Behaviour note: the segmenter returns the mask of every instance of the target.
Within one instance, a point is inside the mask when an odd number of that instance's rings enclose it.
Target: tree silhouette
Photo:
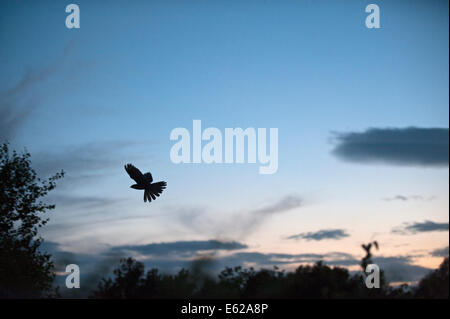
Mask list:
[[[399,288],[389,287],[382,282],[379,289],[367,289],[361,274],[351,274],[347,269],[339,267],[331,267],[320,261],[313,265],[299,266],[295,271],[287,273],[276,268],[256,270],[252,268],[245,269],[239,266],[233,268],[227,267],[215,278],[208,276],[200,277],[201,272],[196,271],[195,267],[189,270],[183,269],[176,274],[160,274],[157,269],[150,269],[146,274],[143,264],[131,258],[122,259],[120,264],[114,272],[114,278],[102,279],[96,290],[91,292],[90,298],[121,298],[125,299],[134,298],[153,298],[157,299],[184,298],[268,298],[272,299],[281,298],[295,299],[304,298],[410,298],[414,296],[410,291],[403,286]]]
[[[377,240],[372,242],[365,245],[363,243],[362,247],[366,253],[366,256],[362,259],[361,266],[363,270],[363,273],[366,269],[367,265],[372,264],[372,258],[371,249],[373,245],[378,251],[379,247]]]
[[[227,267],[214,278],[199,268],[206,263],[203,259],[193,265],[189,270],[183,269],[176,274],[162,274],[156,269],[150,269],[146,274],[143,264],[131,258],[121,260],[119,267],[114,272],[114,278],[102,279],[97,288],[91,294],[91,298],[226,298],[266,298],[273,299],[280,298],[297,299],[320,298],[324,299],[339,298],[388,298],[392,299],[403,298],[448,298],[449,284],[449,258],[447,257],[438,269],[431,273],[420,281],[418,288],[411,287],[405,284],[400,286],[389,286],[385,278],[383,270],[380,270],[380,288],[368,288],[365,283],[364,274],[360,272],[350,273],[348,269],[339,267],[331,267],[319,261],[313,265],[302,265],[292,272],[279,271],[277,267],[273,269],[260,269],[236,267]],[[366,254],[361,261],[362,267],[372,263],[371,247],[378,247],[378,243],[373,242],[363,246]]]
[[[405,286],[400,286],[396,288],[389,287],[384,271],[380,268],[380,288],[367,290],[367,297],[376,298],[380,298],[384,296],[388,296],[391,298],[400,298],[409,296],[407,290],[406,292]],[[361,260],[362,274],[363,272],[362,280],[365,281],[366,271],[367,266],[374,263],[372,259],[373,256],[371,252],[372,247],[375,247],[378,251],[379,245],[377,241],[373,241],[366,245],[362,243],[362,247],[366,254]]]
[[[10,152],[8,143],[4,143],[0,148],[0,297],[7,298],[21,298],[42,297],[51,292],[51,287],[54,275],[51,271],[53,264],[50,259],[51,255],[38,251],[43,239],[37,236],[38,230],[49,221],[40,215],[54,208],[54,205],[45,204],[41,200],[48,192],[55,188],[55,182],[65,174],[61,171],[47,180],[40,180],[32,168],[29,153],[19,154],[15,151]]]
[[[416,297],[421,298],[430,298],[449,299],[449,257],[446,257],[438,269],[432,272],[428,275],[423,278],[419,283],[416,293]]]

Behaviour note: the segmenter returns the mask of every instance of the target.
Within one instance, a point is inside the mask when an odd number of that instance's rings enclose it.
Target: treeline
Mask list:
[[[293,272],[279,271],[276,267],[272,270],[262,269],[257,271],[251,268],[245,269],[240,267],[226,268],[216,277],[207,274],[199,270],[188,270],[184,269],[173,275],[160,273],[157,269],[151,269],[146,272],[143,264],[131,258],[121,260],[119,267],[113,271],[113,278],[103,278],[97,288],[91,293],[90,298],[205,298],[284,298],[288,299],[309,298],[448,298],[449,282],[449,258],[446,257],[440,267],[421,280],[418,286],[413,288],[406,285],[391,288],[386,282],[382,271],[380,281],[380,288],[367,289],[362,274],[351,275],[347,269],[338,267],[330,267],[320,262],[310,266],[300,266]]]

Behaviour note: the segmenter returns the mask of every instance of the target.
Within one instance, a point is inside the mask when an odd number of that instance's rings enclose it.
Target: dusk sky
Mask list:
[[[431,268],[436,268],[448,253],[449,194],[448,144],[449,110],[449,1],[302,1],[129,1],[76,1],[80,9],[80,29],[67,29],[65,23],[67,1],[0,1],[0,139],[19,151],[26,148],[39,175],[45,178],[63,169],[67,175],[47,197],[56,207],[41,234],[56,257],[70,253],[71,258],[99,261],[114,254],[132,255],[150,265],[175,269],[204,254],[214,255],[219,263],[288,268],[323,259],[331,265],[342,265],[356,271],[363,252],[360,245],[377,239],[380,245],[374,260],[392,271],[390,281],[416,281]],[[181,126],[192,132],[193,120],[201,120],[203,128],[278,128],[278,171],[270,175],[258,174],[259,164],[172,164],[170,131]],[[165,180],[168,185],[160,197],[150,203],[143,203],[142,192],[129,188],[133,182],[122,167],[129,162],[152,174],[155,181]],[[365,28],[366,6],[372,2],[380,6],[380,29]]]

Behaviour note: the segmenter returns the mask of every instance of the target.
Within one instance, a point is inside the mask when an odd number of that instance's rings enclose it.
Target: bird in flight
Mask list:
[[[160,196],[162,192],[166,187],[167,183],[164,181],[153,183],[153,179],[151,173],[149,172],[142,174],[140,170],[130,163],[124,166],[127,173],[136,183],[130,186],[131,188],[139,190],[144,190],[144,202],[150,202]]]

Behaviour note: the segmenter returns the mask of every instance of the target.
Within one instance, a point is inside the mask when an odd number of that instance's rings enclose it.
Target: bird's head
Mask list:
[[[137,184],[134,184],[130,186],[130,188],[137,189],[139,189]]]

